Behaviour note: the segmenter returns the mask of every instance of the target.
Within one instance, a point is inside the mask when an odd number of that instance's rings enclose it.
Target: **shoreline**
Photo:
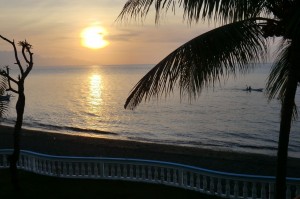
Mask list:
[[[51,155],[80,156],[99,157],[111,157],[134,158],[172,162],[189,165],[220,171],[237,173],[274,176],[276,169],[276,157],[266,155],[241,152],[220,151],[208,149],[179,146],[123,140],[101,138],[87,137],[75,135],[70,135],[39,130],[22,129],[21,142],[21,149],[34,151]],[[13,148],[12,141],[12,137],[13,127],[5,126],[0,125],[0,149]],[[288,158],[288,170],[287,172],[289,177],[300,177],[300,158]]]

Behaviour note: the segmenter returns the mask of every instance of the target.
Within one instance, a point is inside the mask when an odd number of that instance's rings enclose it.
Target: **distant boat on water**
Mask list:
[[[8,94],[6,95],[0,96],[0,101],[9,101],[11,96],[12,95]]]
[[[246,89],[243,89],[243,91],[252,92],[250,91],[263,92],[263,88],[259,88],[255,89],[250,87],[250,85],[248,88],[248,85]]]

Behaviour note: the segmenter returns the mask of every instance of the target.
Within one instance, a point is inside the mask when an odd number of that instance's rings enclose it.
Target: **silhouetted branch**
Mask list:
[[[30,44],[25,40],[26,41],[21,41],[18,43],[21,47],[22,45],[22,53],[23,57],[28,65],[27,66],[27,67],[24,73],[22,74],[24,79],[25,79],[27,75],[28,75],[31,70],[33,66],[33,53],[31,51],[32,45]],[[26,52],[27,52],[29,56],[29,60],[26,54]]]
[[[22,75],[23,75],[24,71],[20,61],[18,57],[17,49],[15,44],[14,40],[12,41],[6,38],[1,35],[0,34],[0,38],[1,38],[9,43],[13,46],[16,63],[14,64],[18,65],[19,68]]]

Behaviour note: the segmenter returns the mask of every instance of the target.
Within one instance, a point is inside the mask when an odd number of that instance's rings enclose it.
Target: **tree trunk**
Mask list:
[[[294,100],[297,87],[297,81],[295,78],[289,77],[288,82],[288,88],[286,92],[282,106],[281,115],[281,119],[280,130],[278,146],[277,160],[277,164],[276,187],[276,199],[285,199],[286,183],[287,164],[288,150],[289,139],[292,117],[294,105]]]
[[[280,132],[279,137],[277,157],[276,187],[275,191],[276,195],[276,199],[285,199],[286,197],[285,192],[286,194],[286,182],[287,164],[288,152],[289,138],[292,120],[293,112],[295,104],[295,98],[298,82],[300,62],[298,58],[300,55],[300,46],[295,44],[298,43],[293,41],[290,54],[291,66],[287,82],[287,87],[282,104],[281,115]]]
[[[19,158],[20,152],[20,140],[22,125],[23,121],[23,117],[25,105],[24,85],[22,84],[23,85],[19,85],[19,93],[18,100],[16,105],[17,119],[15,125],[13,136],[14,144],[14,150],[11,156],[10,157],[10,167],[12,184],[15,190],[19,190],[20,188],[20,186],[18,176],[17,163]]]

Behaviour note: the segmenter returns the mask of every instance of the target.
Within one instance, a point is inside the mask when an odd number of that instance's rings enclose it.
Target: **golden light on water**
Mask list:
[[[109,42],[103,38],[107,35],[107,32],[103,27],[99,26],[92,26],[85,28],[81,33],[81,42],[82,46],[93,49],[96,49],[103,48],[109,44]]]
[[[89,102],[91,106],[97,108],[96,106],[97,106],[101,105],[102,97],[101,98],[102,90],[102,80],[100,75],[98,74],[94,74],[90,76],[89,81]]]

